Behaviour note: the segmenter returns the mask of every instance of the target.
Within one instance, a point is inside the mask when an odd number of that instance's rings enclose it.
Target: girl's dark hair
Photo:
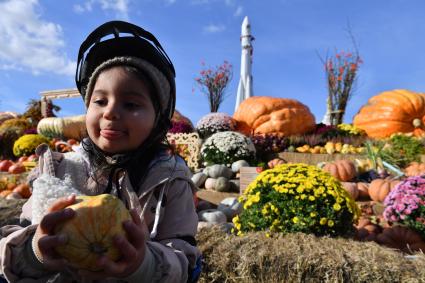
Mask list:
[[[123,169],[127,171],[132,185],[135,190],[138,190],[145,177],[148,172],[148,167],[153,158],[162,151],[166,150],[173,153],[173,149],[166,138],[166,135],[170,127],[171,123],[170,119],[160,114],[160,104],[156,95],[156,91],[152,83],[148,80],[148,76],[141,70],[135,67],[129,66],[122,66],[127,73],[132,74],[145,83],[149,91],[150,97],[154,107],[156,115],[154,127],[149,135],[143,143],[136,149],[132,151],[117,154],[110,156],[106,155],[89,137],[83,140],[81,144],[83,148],[88,154],[89,160],[94,169],[91,173],[94,180],[99,184],[99,175],[104,175],[106,171],[109,174],[108,187],[112,185],[112,177],[117,169]]]

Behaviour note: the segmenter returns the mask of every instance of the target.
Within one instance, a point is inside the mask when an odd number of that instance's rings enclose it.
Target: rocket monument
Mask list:
[[[235,112],[242,101],[249,97],[253,96],[253,86],[252,88],[253,81],[251,73],[252,65],[252,59],[253,51],[252,42],[254,38],[251,34],[251,27],[247,16],[246,15],[242,23],[241,40],[241,49],[242,47],[241,61],[240,78],[238,87],[235,108]]]

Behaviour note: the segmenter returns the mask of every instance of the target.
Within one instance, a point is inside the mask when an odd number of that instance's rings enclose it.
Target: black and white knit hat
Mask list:
[[[130,66],[139,69],[142,73],[146,75],[154,87],[155,91],[154,99],[158,99],[158,104],[160,107],[160,111],[162,112],[166,110],[168,106],[168,102],[170,94],[170,86],[166,78],[157,68],[147,61],[140,58],[128,56],[129,57],[116,57],[108,60],[97,66],[90,77],[89,82],[87,86],[86,94],[84,98],[86,107],[88,107],[94,87],[98,77],[102,71],[106,70],[113,67],[120,66]],[[160,114],[166,115],[166,113],[162,113]]]

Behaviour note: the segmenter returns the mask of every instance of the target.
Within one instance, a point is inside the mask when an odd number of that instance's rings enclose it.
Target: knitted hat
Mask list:
[[[148,77],[155,89],[154,99],[158,99],[158,103],[160,107],[160,111],[162,115],[168,116],[168,114],[163,112],[167,110],[168,102],[170,98],[170,86],[168,81],[162,72],[160,72],[157,68],[147,61],[140,58],[127,56],[129,57],[116,57],[108,60],[97,66],[90,77],[89,82],[87,88],[85,99],[85,103],[86,107],[88,107],[94,87],[98,77],[102,71],[117,66],[129,66],[134,67],[138,69]]]

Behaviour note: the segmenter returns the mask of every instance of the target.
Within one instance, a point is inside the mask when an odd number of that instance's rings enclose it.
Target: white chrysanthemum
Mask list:
[[[246,160],[251,160],[255,159],[255,154],[256,152],[255,147],[250,138],[249,138],[238,132],[227,131],[225,132],[219,132],[214,134],[205,141],[201,148],[201,155],[205,162],[214,164],[224,164],[231,163],[235,161],[243,159]]]

